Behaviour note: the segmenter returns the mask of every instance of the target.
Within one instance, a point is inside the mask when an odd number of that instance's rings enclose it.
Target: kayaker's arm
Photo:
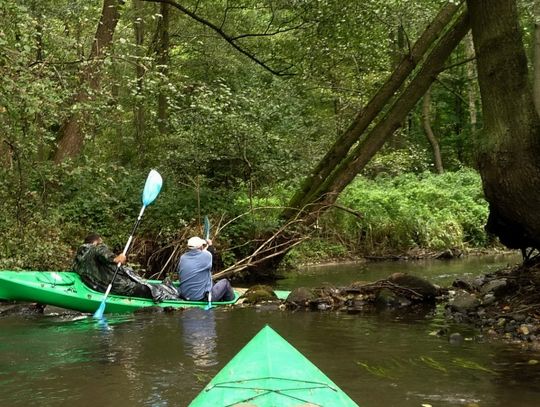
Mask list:
[[[123,254],[116,255],[109,249],[107,245],[103,244],[96,245],[95,251],[97,260],[103,264],[117,264],[119,263],[124,264],[127,260],[125,255]]]

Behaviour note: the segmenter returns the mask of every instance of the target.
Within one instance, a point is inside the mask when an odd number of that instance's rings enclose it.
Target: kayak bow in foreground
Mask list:
[[[264,407],[277,406],[281,407],[296,406],[310,407],[318,406],[339,407],[358,406],[354,401],[313,364],[297,350],[271,328],[267,325],[243,348],[229,362],[210,382],[192,402],[189,407],[226,406],[241,406]]]

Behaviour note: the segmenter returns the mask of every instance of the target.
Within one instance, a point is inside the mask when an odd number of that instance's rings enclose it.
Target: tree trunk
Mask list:
[[[79,89],[77,93],[74,97],[72,105],[83,103],[90,99],[90,94],[87,89],[88,87],[93,91],[97,91],[99,88],[101,74],[100,69],[102,65],[102,59],[107,48],[111,45],[114,32],[120,16],[119,11],[122,0],[104,0],[102,12],[97,28],[90,54],[81,71],[79,81]],[[57,164],[67,158],[74,158],[81,152],[84,142],[84,135],[81,128],[81,123],[85,115],[80,112],[73,112],[65,121],[60,128],[56,152],[55,153],[54,160]]]
[[[540,167],[538,163],[538,157],[540,153],[540,122],[534,106],[533,97],[528,80],[527,61],[522,41],[517,9],[515,1],[505,0],[468,0],[471,17],[471,23],[477,60],[478,76],[482,101],[484,128],[478,135],[476,141],[478,162],[486,198],[490,205],[490,214],[486,228],[498,236],[502,243],[512,248],[540,247]]]
[[[471,59],[471,62],[466,63],[467,87],[468,107],[470,124],[472,133],[475,132],[477,125],[477,109],[476,104],[478,97],[477,90],[476,65],[474,61],[472,61],[475,58],[474,46],[472,36],[469,32],[465,39],[465,50],[466,58]]]
[[[289,208],[282,213],[282,219],[289,219],[298,211],[318,197],[317,192],[330,174],[345,158],[351,148],[376,117],[392,98],[432,45],[442,33],[460,7],[452,3],[447,3],[441,10],[432,22],[425,30],[413,46],[409,54],[405,55],[392,74],[364,108],[360,111],[351,125],[336,141],[316,167],[310,176],[306,178],[288,205]]]
[[[444,68],[444,64],[451,53],[468,31],[469,25],[467,13],[464,12],[434,47],[418,73],[399,97],[388,112],[366,136],[362,138],[349,156],[340,164],[315,193],[318,198],[317,204],[310,208],[314,215],[315,219],[320,211],[333,204],[342,190],[350,183],[401,124],[409,112],[429,88],[437,76]]]
[[[168,107],[165,86],[168,79],[169,53],[170,42],[169,33],[169,27],[170,17],[169,10],[170,6],[165,3],[160,3],[160,11],[161,17],[158,21],[156,32],[156,49],[158,69],[161,75],[161,83],[157,101],[158,107],[158,129],[161,134],[166,133],[168,128]]]
[[[144,25],[142,5],[141,0],[133,0],[134,22],[134,34],[137,47],[137,56],[139,57],[135,66],[136,82],[136,93],[137,95],[134,110],[135,134],[135,138],[138,150],[142,157],[144,154],[144,147],[145,115],[144,104],[142,95],[144,86],[144,78],[145,70],[142,61],[143,52],[142,48],[144,40]]]
[[[540,114],[540,0],[534,0],[534,45],[533,68],[533,75],[534,79],[533,83],[534,89],[534,101],[537,113]]]
[[[431,93],[429,88],[425,94],[423,99],[422,110],[422,125],[426,134],[426,136],[432,147],[435,167],[438,174],[442,174],[444,172],[440,150],[439,144],[437,139],[435,136],[431,126]]]

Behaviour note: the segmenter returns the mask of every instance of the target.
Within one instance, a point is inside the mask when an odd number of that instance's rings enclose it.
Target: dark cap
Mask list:
[[[88,234],[84,240],[84,243],[93,243],[101,238],[101,236],[97,233],[91,232],[93,233]]]

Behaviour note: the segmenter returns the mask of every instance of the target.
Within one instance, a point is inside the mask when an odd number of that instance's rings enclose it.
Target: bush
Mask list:
[[[334,214],[342,224],[349,238],[357,241],[360,249],[374,250],[378,246],[383,250],[405,250],[416,247],[439,250],[451,247],[473,246],[478,247],[486,244],[486,235],[483,229],[489,209],[483,197],[480,176],[471,170],[462,170],[457,172],[440,175],[425,173],[418,175],[406,174],[393,178],[378,178],[374,181],[358,178],[342,195],[340,201],[343,205],[356,209],[364,215],[363,219],[352,222],[344,218],[344,214]]]
[[[141,169],[130,169],[114,164],[101,164],[88,160],[78,166],[43,163],[27,168],[23,175],[11,170],[1,169],[0,186],[0,233],[3,237],[0,243],[0,268],[52,269],[60,270],[69,268],[74,251],[88,232],[95,231],[103,235],[113,250],[121,251],[140,209],[142,188],[148,171]],[[465,170],[437,175],[425,172],[419,175],[405,174],[394,177],[380,176],[372,180],[359,176],[342,194],[338,203],[364,214],[361,219],[339,209],[330,210],[315,226],[317,231],[313,239],[295,249],[288,257],[288,261],[299,262],[339,258],[354,254],[401,252],[416,248],[439,250],[455,247],[482,247],[488,242],[483,228],[489,211],[483,197],[480,178],[473,170]],[[265,196],[248,196],[246,187],[241,185],[235,189],[210,188],[203,180],[198,187],[163,171],[164,185],[159,198],[149,207],[138,231],[135,245],[144,240],[152,243],[151,251],[166,246],[188,233],[197,233],[201,216],[209,215],[212,221],[212,234],[226,223],[232,221],[221,230],[217,243],[225,266],[249,254],[262,237],[271,235],[278,228],[281,208],[292,193],[281,184],[263,191]]]
[[[338,209],[332,210],[320,221],[326,235],[338,234],[351,251],[362,254],[373,253],[403,252],[415,248],[435,250],[457,247],[482,247],[488,243],[483,227],[487,219],[488,207],[483,197],[480,177],[475,171],[464,169],[439,175],[426,172],[418,175],[408,173],[395,177],[379,177],[374,180],[358,177],[341,195],[339,203],[363,214],[361,219]]]

